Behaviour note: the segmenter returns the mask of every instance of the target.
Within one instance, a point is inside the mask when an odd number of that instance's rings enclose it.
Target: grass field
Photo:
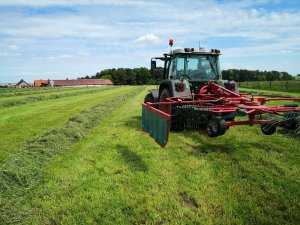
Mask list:
[[[241,88],[251,88],[259,90],[263,89],[263,90],[282,91],[289,92],[293,92],[300,93],[300,80],[298,79],[294,80],[286,81],[260,81],[242,82],[238,82],[238,87]]]
[[[23,91],[28,95],[9,95],[0,97],[4,101],[15,101],[32,96],[50,96],[57,93],[66,93],[57,99],[47,97],[21,104],[0,107],[0,224],[194,224],[300,224],[300,141],[297,136],[280,131],[271,136],[262,135],[258,127],[231,127],[224,136],[213,139],[207,137],[204,132],[188,131],[177,133],[171,133],[168,145],[163,150],[145,133],[141,131],[141,103],[148,89],[144,86],[122,86],[95,89],[41,90],[45,93],[34,90]],[[300,94],[291,94],[300,98]]]

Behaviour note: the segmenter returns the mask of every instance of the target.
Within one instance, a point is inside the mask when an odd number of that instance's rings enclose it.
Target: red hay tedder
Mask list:
[[[216,137],[225,134],[229,127],[239,125],[253,125],[260,124],[262,133],[269,135],[273,134],[279,126],[291,130],[295,130],[299,127],[300,121],[300,108],[295,104],[280,106],[266,106],[264,104],[270,101],[300,101],[300,98],[296,98],[268,95],[240,94],[237,89],[236,82],[230,81],[222,80],[218,61],[220,50],[213,50],[207,51],[203,49],[196,50],[192,49],[183,49],[185,50],[172,51],[163,57],[155,58],[165,61],[164,78],[161,82],[158,90],[150,90],[142,106],[142,127],[144,131],[148,132],[155,141],[163,147],[167,144],[170,130],[174,130],[178,131],[190,129],[196,130],[206,128],[206,132],[209,137]],[[152,69],[155,69],[156,65],[152,58],[151,65]],[[236,117],[244,117],[244,120],[240,119],[236,120]]]

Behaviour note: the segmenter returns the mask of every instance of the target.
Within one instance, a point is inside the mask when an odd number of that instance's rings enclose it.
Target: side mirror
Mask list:
[[[151,61],[151,69],[156,69],[156,61],[152,60]]]

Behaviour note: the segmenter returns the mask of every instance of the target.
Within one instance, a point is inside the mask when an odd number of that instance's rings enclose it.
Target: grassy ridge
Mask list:
[[[50,88],[36,88],[26,89],[23,91],[24,89],[16,89],[15,91],[3,92],[0,91],[0,98],[9,97],[22,96],[38,94],[46,93],[63,92],[68,91],[72,91],[84,89],[92,89],[89,87],[75,87],[77,88],[71,87],[65,87],[67,88],[62,87],[56,88],[58,87],[54,87]],[[93,86],[92,88],[94,88]]]
[[[110,102],[101,104],[70,119],[68,123],[63,127],[59,129],[56,129],[44,134],[28,143],[23,149],[12,156],[6,159],[0,169],[0,192],[2,201],[1,208],[2,213],[0,219],[0,224],[11,223],[19,223],[23,221],[23,218],[27,216],[25,204],[26,205],[32,191],[41,183],[44,172],[48,164],[56,157],[66,151],[75,142],[79,140],[87,134],[91,128],[97,124],[101,119],[107,116],[118,106],[132,96],[141,91],[141,88],[136,88],[128,92],[123,94],[118,98],[116,98]],[[15,196],[15,198],[11,198],[11,196]]]
[[[79,95],[75,97],[71,96],[63,98],[37,102],[13,107],[4,108],[0,108],[0,162],[7,156],[15,151],[23,145],[27,140],[40,133],[51,129],[59,127],[66,123],[69,118],[79,112],[102,102],[108,101],[119,96],[128,91],[135,89],[137,87],[120,87],[106,90],[107,91],[99,91],[92,93]]]
[[[299,167],[300,163],[299,142],[289,136],[278,133],[272,136],[263,136],[257,127],[233,127],[223,136],[213,139],[209,138],[202,133],[189,131],[190,132],[171,133],[169,145],[163,150],[140,129],[141,121],[141,102],[145,93],[141,94],[130,100],[94,129],[88,136],[77,143],[65,154],[56,159],[50,166],[44,184],[38,188],[28,204],[31,212],[24,222],[36,224],[52,223],[75,224],[238,224],[297,224],[300,220],[300,212]]]
[[[20,96],[8,97],[0,99],[0,107],[9,107],[18,105],[22,104],[26,104],[34,102],[47,100],[50,99],[57,99],[71,96],[75,96],[79,95],[92,93],[106,90],[107,89],[111,89],[116,87],[104,87],[100,89],[98,88],[89,89],[69,90],[57,94],[52,92],[43,94],[36,94],[28,96]]]

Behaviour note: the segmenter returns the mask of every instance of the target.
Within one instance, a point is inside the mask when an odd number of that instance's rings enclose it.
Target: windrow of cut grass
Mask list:
[[[23,93],[27,93],[39,91],[44,91],[58,89],[64,88],[65,90],[65,87],[34,87],[30,88],[0,88],[0,95],[5,94]],[[72,89],[71,87],[70,89]]]
[[[21,96],[25,96],[32,95],[48,93],[59,92],[72,91],[84,89],[92,89],[96,87],[79,87],[73,88],[75,87],[53,87],[51,88],[32,88],[28,90],[30,91],[19,91],[19,89],[13,89],[16,91],[4,92],[0,92],[0,98]],[[103,87],[98,87],[101,88]],[[96,88],[98,88],[97,86]]]
[[[74,91],[67,91],[62,93],[56,94],[50,93],[35,95],[27,97],[15,97],[7,99],[0,99],[0,107],[9,107],[18,105],[22,104],[26,104],[34,102],[47,100],[52,99],[56,99],[73,96],[77,96],[83,94],[87,94],[97,92],[103,90],[103,91],[110,88],[117,88],[114,86],[112,87],[104,87],[100,89],[96,88],[91,89],[87,90],[85,89]]]
[[[44,175],[47,170],[47,166],[57,157],[65,152],[75,143],[87,135],[91,129],[108,116],[118,107],[146,88],[144,86],[133,90],[109,102],[98,105],[71,118],[67,124],[61,128],[55,129],[46,133],[42,134],[25,145],[24,148],[14,154],[5,160],[1,166],[0,171],[0,189],[1,205],[0,224],[24,223],[24,218],[29,217],[28,205],[27,203],[37,187],[42,184]]]
[[[141,104],[146,91],[128,101],[103,120],[84,138],[71,147],[66,153],[59,156],[49,166],[43,183],[32,193],[30,198],[25,201],[26,207],[30,212],[24,219],[24,223],[31,224],[212,224],[259,224],[298,225],[300,220],[300,192],[299,169],[300,161],[299,142],[289,136],[277,133],[272,136],[261,135],[259,127],[231,127],[224,136],[212,139],[206,136],[204,132],[188,131],[171,133],[168,145],[163,150],[145,133],[141,131]]]
[[[104,91],[100,91],[93,93],[67,97],[58,99],[54,99],[22,105],[19,105],[15,107],[0,108],[0,162],[15,151],[21,148],[24,143],[42,132],[48,131],[54,128],[58,128],[67,122],[69,118],[80,112],[99,104],[118,98],[122,95],[139,88],[135,86],[120,86],[117,88],[111,88]]]

